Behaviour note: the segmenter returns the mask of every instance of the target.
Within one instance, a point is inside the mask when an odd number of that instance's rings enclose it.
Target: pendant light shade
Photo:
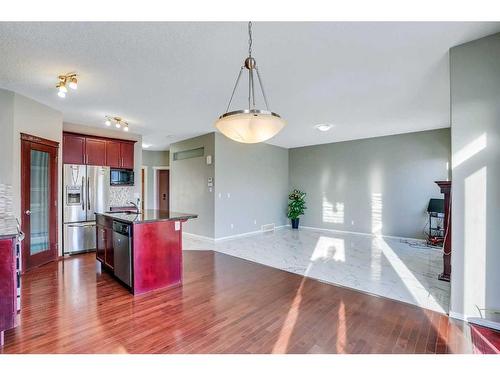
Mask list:
[[[286,124],[284,120],[276,113],[270,111],[269,107],[256,61],[252,56],[252,24],[250,21],[248,25],[249,41],[249,55],[245,60],[244,64],[241,68],[225,113],[221,115],[215,124],[216,128],[227,137],[235,141],[243,143],[256,143],[263,142],[271,138],[281,131]],[[234,95],[236,91],[244,69],[248,70],[248,108],[233,111],[229,111]],[[254,86],[255,88],[256,82],[260,89],[267,110],[261,110],[256,108],[255,93]],[[257,82],[254,81],[256,76]]]
[[[215,125],[224,135],[233,140],[243,143],[257,143],[265,141],[276,135],[286,125],[279,115],[268,111],[254,110],[243,110],[227,113],[221,116]]]

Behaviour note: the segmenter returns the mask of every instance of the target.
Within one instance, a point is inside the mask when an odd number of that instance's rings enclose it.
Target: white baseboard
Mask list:
[[[373,237],[378,237],[395,239],[406,240],[421,242],[425,242],[425,240],[423,239],[414,238],[408,237],[404,237],[385,235],[379,235],[371,233],[358,232],[352,231],[338,230],[336,229],[324,228],[305,226],[301,225],[300,228],[312,230],[326,231],[338,233],[346,233],[366,236]]]
[[[186,235],[186,236],[195,238],[210,241],[214,241],[214,238],[200,235],[190,233],[183,231],[182,235]]]
[[[259,231],[254,231],[237,234],[229,236],[219,237],[216,238],[205,236],[185,232],[182,233],[187,236],[200,239],[214,242],[228,240],[243,237],[251,236],[264,233],[266,233],[261,230],[257,230]],[[276,225],[275,230],[281,229],[290,225],[280,225],[282,226],[277,226]]]

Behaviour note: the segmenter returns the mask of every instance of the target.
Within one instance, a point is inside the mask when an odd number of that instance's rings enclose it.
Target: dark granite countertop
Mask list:
[[[0,217],[0,239],[6,239],[15,237],[19,234],[17,224],[17,220],[12,216],[8,216],[6,217]]]
[[[147,209],[142,211],[139,214],[131,213],[116,212],[98,213],[96,211],[96,215],[102,215],[114,219],[134,224],[138,224],[142,223],[164,221],[175,221],[192,219],[198,217],[198,214],[193,214],[183,213],[171,211],[164,211]]]

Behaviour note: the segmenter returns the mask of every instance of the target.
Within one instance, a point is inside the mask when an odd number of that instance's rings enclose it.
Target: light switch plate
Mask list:
[[[175,221],[174,227],[175,225],[175,231],[179,231],[181,227],[181,225],[180,221]]]

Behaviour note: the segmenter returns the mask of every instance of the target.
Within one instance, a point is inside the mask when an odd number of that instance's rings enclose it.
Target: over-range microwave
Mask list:
[[[117,169],[111,168],[110,173],[110,185],[115,186],[133,186],[134,184],[134,172],[133,170],[125,169]]]

